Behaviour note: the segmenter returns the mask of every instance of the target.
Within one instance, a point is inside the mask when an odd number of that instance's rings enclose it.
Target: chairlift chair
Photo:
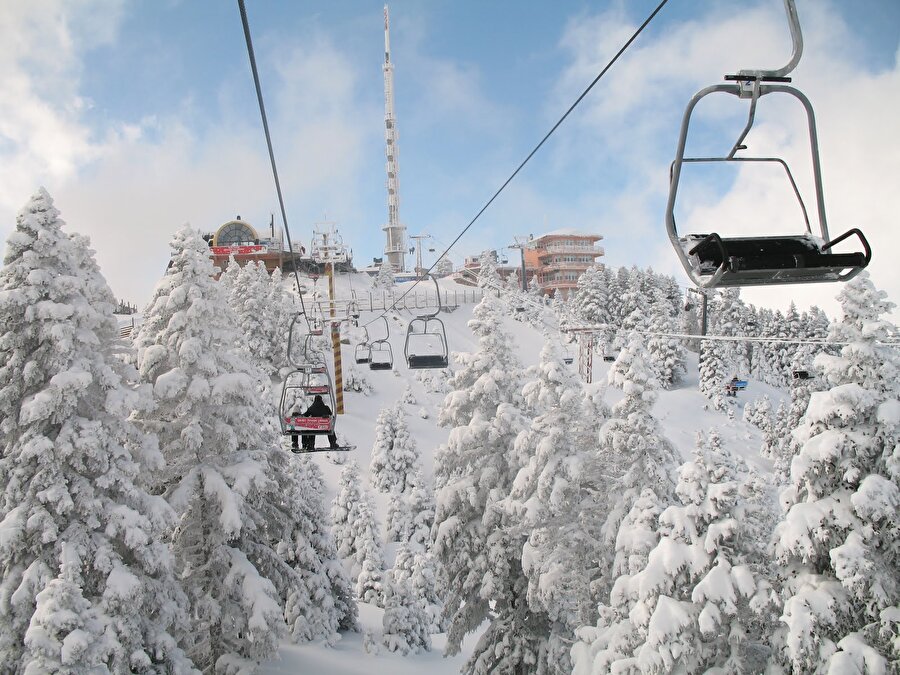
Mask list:
[[[444,369],[448,367],[448,353],[446,331],[443,322],[437,317],[441,309],[440,289],[435,278],[429,274],[435,285],[437,292],[437,307],[434,313],[415,316],[408,323],[404,352],[408,367],[412,369]]]
[[[299,313],[294,316],[289,329],[287,357],[290,364],[296,368],[303,367],[318,359],[313,358],[311,346],[311,338],[323,333],[311,330],[311,324],[306,314]]]
[[[336,406],[334,390],[330,373],[324,364],[310,364],[297,368],[287,375],[283,383],[279,409],[279,422],[282,435],[286,437],[317,436],[334,434],[336,422]],[[306,416],[305,412],[315,400],[315,396],[321,396],[331,410],[331,414],[326,416]],[[343,446],[318,448],[314,446],[310,449],[298,449],[293,452],[321,452],[350,450],[351,446]]]
[[[369,344],[369,366],[370,370],[393,370],[393,357],[391,345],[387,340],[375,340]]]
[[[814,113],[810,102],[802,92],[787,84],[791,79],[785,76],[798,64],[802,50],[802,38],[794,0],[784,0],[793,42],[793,55],[787,65],[777,70],[742,70],[738,74],[724,77],[727,82],[702,89],[691,99],[684,114],[674,162],[670,171],[670,188],[666,210],[666,224],[670,240],[688,275],[700,287],[734,287],[763,285],[847,281],[868,265],[871,259],[871,249],[863,233],[855,227],[832,239],[829,235],[825,211],[819,153]],[[684,163],[728,163],[732,162],[774,163],[782,167],[803,214],[806,233],[792,235],[724,237],[715,232],[679,235],[676,228],[674,210]],[[776,157],[737,156],[738,152],[748,149],[744,142],[754,122],[758,101],[771,94],[785,94],[799,101],[806,113],[811,153],[815,206],[819,233],[813,234],[807,210],[790,169],[783,159]],[[708,157],[685,157],[688,130],[693,110],[702,98],[715,93],[726,93],[750,102],[747,124],[727,155]],[[862,250],[848,253],[833,252],[833,247],[851,238],[858,238]]]
[[[355,362],[358,364],[368,364],[371,360],[371,349],[369,343],[360,343],[356,345],[355,352]]]
[[[806,380],[813,379],[813,375],[809,371],[805,370],[794,370],[792,373],[793,379],[798,380]]]
[[[385,316],[382,314],[381,318],[384,324],[384,329],[385,333],[384,337],[373,341],[369,341],[368,345],[369,349],[369,366],[370,370],[393,370],[393,355],[391,346],[389,341],[390,333],[389,325]]]
[[[367,329],[363,327],[366,337],[363,341],[358,343],[355,348],[355,362],[358,364],[366,364],[370,363],[371,357],[371,350],[370,348]]]

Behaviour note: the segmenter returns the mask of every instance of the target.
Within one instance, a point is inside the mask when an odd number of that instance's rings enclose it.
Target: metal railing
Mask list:
[[[357,305],[360,311],[384,311],[393,307],[401,311],[405,310],[414,312],[418,310],[433,309],[439,306],[436,293],[427,291],[411,293],[401,298],[401,293],[396,291],[373,291],[357,293]],[[440,306],[444,309],[452,310],[464,304],[475,304],[481,301],[483,294],[483,290],[478,288],[456,290],[441,290]],[[327,317],[331,307],[330,301],[324,300],[312,303],[317,306],[314,311],[318,312]],[[340,312],[348,304],[347,300],[337,299],[334,304],[336,311]]]

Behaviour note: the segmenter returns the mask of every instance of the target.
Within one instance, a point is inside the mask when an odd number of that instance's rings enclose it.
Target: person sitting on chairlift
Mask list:
[[[324,402],[321,395],[315,395],[313,402],[307,410],[298,416],[322,418],[332,416],[332,411]],[[310,451],[314,449],[315,443],[315,434],[302,434],[302,446],[305,451]],[[329,446],[333,449],[338,447],[336,435],[333,431],[328,433]],[[297,436],[295,434],[292,439],[292,444],[293,448],[298,448]]]

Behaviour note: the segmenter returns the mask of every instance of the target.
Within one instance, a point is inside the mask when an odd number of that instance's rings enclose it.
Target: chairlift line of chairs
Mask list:
[[[803,43],[794,0],[784,0],[793,42],[793,55],[787,65],[777,71],[747,70],[725,77],[726,83],[704,88],[692,97],[684,114],[675,157],[670,170],[670,188],[666,211],[666,224],[670,240],[688,275],[698,286],[707,288],[847,281],[867,266],[871,259],[871,248],[863,233],[855,227],[832,239],[829,235],[825,210],[815,117],[811,104],[803,93],[789,85],[790,78],[786,77],[798,63],[802,52]],[[687,163],[728,163],[732,162],[754,162],[774,164],[782,168],[802,211],[806,232],[798,235],[724,237],[715,232],[678,235],[674,212],[683,165]],[[746,150],[744,142],[754,123],[757,106],[762,98],[772,94],[785,94],[800,102],[806,114],[811,154],[815,207],[819,232],[813,235],[806,206],[787,163],[779,157],[736,156],[738,152]],[[727,155],[708,157],[685,157],[685,150],[690,120],[695,107],[702,98],[715,93],[725,93],[750,102],[746,125]],[[834,246],[853,237],[857,239],[862,250],[838,253],[833,251]]]

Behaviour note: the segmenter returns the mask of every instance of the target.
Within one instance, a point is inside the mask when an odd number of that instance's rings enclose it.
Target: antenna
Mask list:
[[[399,170],[397,140],[398,136],[394,114],[393,85],[393,65],[390,60],[389,15],[387,4],[384,9],[385,47],[385,59],[383,64],[385,96],[385,125],[387,186],[388,218],[387,224],[383,229],[386,234],[384,254],[395,270],[401,272],[405,271],[405,259],[406,249],[405,234],[406,228],[400,223],[399,212]]]

